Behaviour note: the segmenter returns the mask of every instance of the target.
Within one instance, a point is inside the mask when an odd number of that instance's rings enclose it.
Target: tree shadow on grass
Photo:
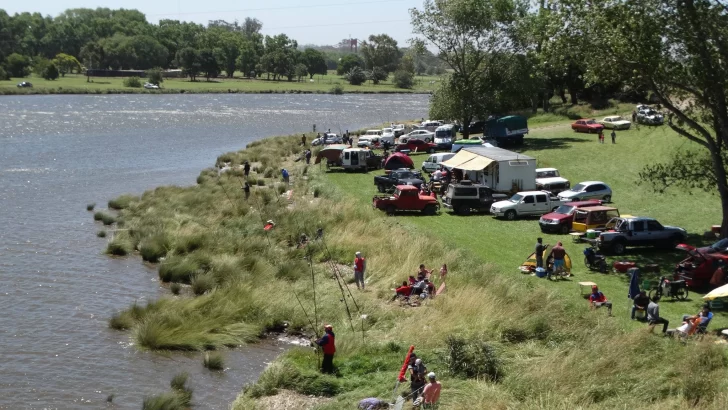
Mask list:
[[[543,138],[524,138],[524,144],[520,147],[518,147],[517,151],[537,151],[553,149],[570,149],[572,144],[577,143],[596,142],[596,133],[595,136],[595,141],[590,141],[586,139],[570,137],[551,138],[547,139]]]

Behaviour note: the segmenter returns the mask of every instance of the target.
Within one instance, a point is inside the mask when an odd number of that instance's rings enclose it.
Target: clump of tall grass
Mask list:
[[[145,410],[185,410],[190,408],[192,404],[192,398],[193,390],[187,385],[188,377],[188,373],[179,373],[173,377],[170,383],[171,391],[160,394],[155,396],[147,397],[143,400],[142,409]]]
[[[139,250],[143,260],[154,263],[158,262],[161,258],[165,256],[170,248],[170,244],[167,236],[160,233],[142,240],[139,246]]]
[[[94,214],[94,220],[99,221],[100,221],[105,225],[111,225],[115,223],[117,219],[113,216],[109,214],[104,212],[99,211]]]
[[[445,359],[448,368],[451,374],[469,378],[484,378],[489,381],[494,382],[498,382],[503,378],[504,374],[502,362],[492,346],[485,342],[473,341],[469,342],[462,338],[451,335],[446,339],[447,351],[447,355]]]
[[[256,181],[256,185],[261,187],[266,185],[266,183],[264,179],[257,179]]]
[[[271,167],[267,167],[264,172],[264,174],[263,174],[265,178],[272,178],[275,174],[275,170]]]
[[[91,204],[87,204],[86,207],[87,211],[93,211],[96,205],[95,203],[89,203]]]
[[[187,257],[174,256],[164,260],[159,267],[159,277],[164,282],[171,282],[190,283],[193,277],[200,272],[201,268],[197,260]]]
[[[130,194],[126,194],[118,197],[114,199],[108,201],[108,207],[111,209],[120,210],[128,208],[133,203],[139,200],[138,197]]]
[[[107,232],[105,230],[101,230],[97,232],[97,237],[104,238],[107,236]]]
[[[220,371],[224,369],[224,360],[222,356],[219,352],[206,352],[203,359],[203,366],[210,370],[216,371]]]
[[[173,295],[179,295],[181,292],[181,286],[180,284],[175,282],[170,285],[170,290]]]
[[[215,279],[209,274],[197,274],[191,281],[191,287],[194,294],[199,296],[204,294],[212,290],[215,286]]]
[[[124,256],[132,252],[133,248],[132,244],[127,239],[118,237],[111,241],[107,244],[106,253],[110,255],[119,256]]]

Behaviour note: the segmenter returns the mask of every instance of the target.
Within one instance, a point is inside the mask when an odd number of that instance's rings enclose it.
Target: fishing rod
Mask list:
[[[231,204],[236,210],[236,213],[238,210],[237,205],[234,203],[228,194],[226,190],[221,182],[221,180],[220,176],[217,177],[218,184],[222,189],[225,194],[225,195]]]
[[[338,275],[342,277],[342,281],[343,280],[343,276],[340,271],[335,265],[332,260],[331,252],[329,250],[324,239],[322,238],[322,243],[328,255],[329,262],[331,263],[334,270]],[[357,313],[361,313],[360,307],[358,305],[349,287],[348,288],[348,284],[344,283],[349,295],[357,309]]]
[[[316,325],[316,329],[318,329],[318,319],[316,297],[315,276],[313,267],[312,254],[310,247],[307,250],[308,258],[311,272],[312,286],[313,293],[314,315],[314,320]],[[319,349],[316,349],[318,367],[320,367],[320,356]]]
[[[262,209],[255,195],[253,195],[253,198],[255,202],[258,209],[260,219],[262,224],[265,225],[265,218],[264,220]],[[269,246],[273,246],[268,235],[268,231],[265,231],[265,236],[269,244]],[[246,188],[245,187],[244,183],[241,177],[237,176],[241,184],[242,189]]]

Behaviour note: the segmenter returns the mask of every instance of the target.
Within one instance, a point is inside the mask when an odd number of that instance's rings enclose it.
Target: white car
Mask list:
[[[158,89],[160,88],[159,85],[150,83],[145,83],[143,87],[146,89]]]
[[[336,134],[332,133],[328,133],[320,137],[312,140],[311,145],[313,146],[333,144],[339,144],[343,143],[343,138]]]
[[[586,181],[577,184],[569,189],[558,194],[559,197],[566,202],[577,201],[581,201],[591,199],[595,199],[602,200],[607,203],[611,202],[612,194],[611,188],[603,182],[599,181]]]
[[[638,106],[638,110],[636,118],[638,123],[646,124],[651,125],[661,125],[664,123],[664,119],[663,115],[659,112],[649,107],[645,106]]]
[[[430,155],[422,164],[422,169],[424,172],[431,173],[438,169],[440,167],[441,163],[446,161],[450,159],[455,156],[455,153],[451,153],[438,153]]]
[[[559,171],[555,168],[536,168],[536,189],[548,191],[554,194],[557,194],[570,188],[570,182],[566,179],[560,176]]]
[[[395,124],[393,127],[393,132],[396,138],[397,137],[398,137],[405,134],[405,125],[403,124]]]
[[[611,116],[605,117],[599,122],[605,127],[603,128],[618,130],[628,130],[631,126],[631,122],[620,116]]]
[[[399,138],[399,143],[407,143],[411,139],[421,140],[425,142],[430,142],[434,140],[434,132],[428,131],[423,129],[421,130],[416,130],[404,135]]]

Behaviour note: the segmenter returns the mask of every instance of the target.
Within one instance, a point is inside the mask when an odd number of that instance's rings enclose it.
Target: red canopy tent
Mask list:
[[[414,169],[414,164],[412,159],[408,156],[404,154],[399,152],[395,152],[389,156],[385,162],[384,167],[385,170],[390,170],[402,168]]]

